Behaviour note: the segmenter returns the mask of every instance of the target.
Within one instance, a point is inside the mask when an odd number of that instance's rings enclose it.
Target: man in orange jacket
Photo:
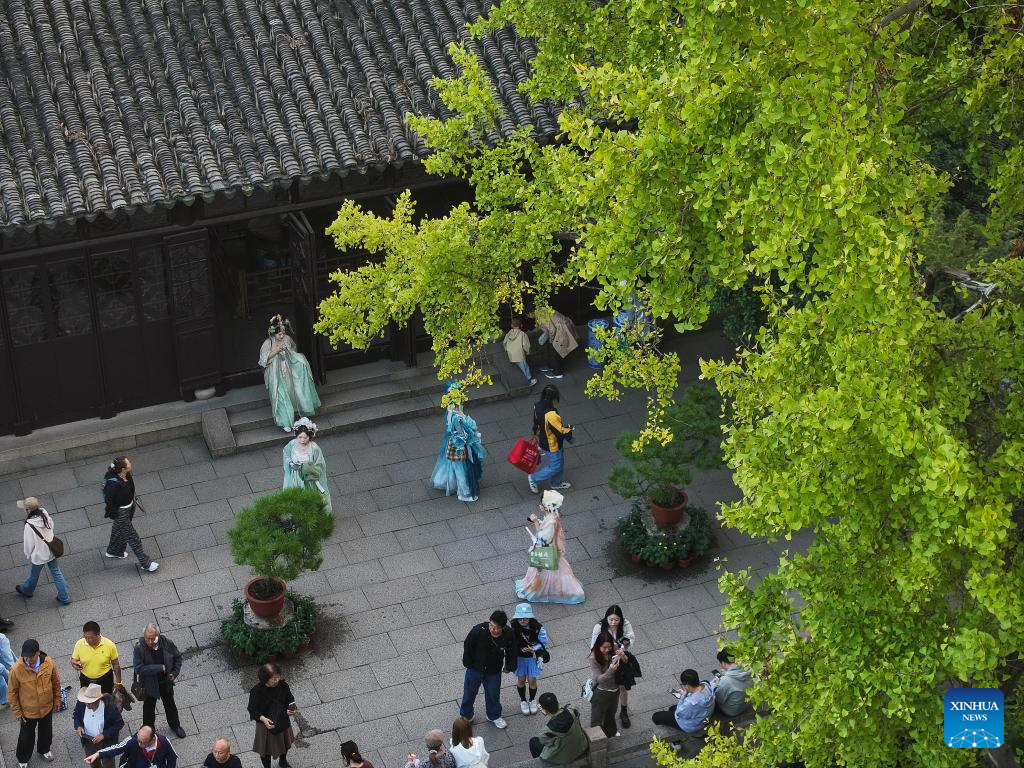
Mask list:
[[[10,670],[8,697],[11,711],[21,723],[16,752],[19,768],[26,768],[34,746],[45,760],[53,761],[54,757],[51,751],[52,737],[52,714],[59,707],[61,699],[61,681],[55,665],[50,657],[41,651],[38,642],[32,638],[23,643],[20,657]]]

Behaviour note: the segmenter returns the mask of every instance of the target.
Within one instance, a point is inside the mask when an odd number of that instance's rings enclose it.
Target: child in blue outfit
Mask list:
[[[537,690],[537,679],[544,663],[551,658],[546,649],[548,638],[546,630],[535,617],[532,606],[528,603],[519,603],[514,613],[512,626],[517,654],[517,689],[521,702],[521,710],[523,714],[536,714],[539,710],[539,705],[536,700]],[[527,682],[529,686],[529,699],[527,699]]]

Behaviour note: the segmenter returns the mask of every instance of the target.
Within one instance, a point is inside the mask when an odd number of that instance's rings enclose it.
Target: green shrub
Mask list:
[[[250,566],[263,581],[256,596],[262,599],[269,599],[277,594],[276,579],[288,581],[295,579],[305,570],[317,570],[322,563],[321,546],[334,530],[334,518],[327,510],[322,496],[319,492],[298,488],[290,488],[262,496],[239,513],[233,526],[227,533],[231,553],[236,564]]]
[[[614,492],[626,498],[643,498],[665,507],[676,506],[681,490],[691,481],[691,469],[695,467],[708,468],[722,466],[721,439],[722,400],[716,389],[709,384],[698,382],[688,386],[679,400],[667,409],[664,422],[672,433],[672,440],[664,445],[655,440],[647,441],[638,453],[632,450],[638,433],[626,431],[617,438],[616,447],[627,462],[613,467],[609,475],[609,485]]]
[[[294,614],[291,621],[283,627],[263,629],[248,626],[243,620],[244,610],[244,602],[238,598],[234,600],[231,618],[221,622],[221,633],[227,648],[235,654],[243,654],[248,657],[255,663],[262,664],[273,654],[294,654],[302,646],[309,642],[315,630],[318,617],[318,609],[312,598],[291,591],[289,598],[294,606]]]
[[[631,511],[617,522],[619,543],[628,554],[635,555],[652,564],[661,565],[676,560],[702,556],[715,543],[708,513],[700,507],[689,507],[687,511],[689,518],[689,525],[679,532],[649,531],[644,522],[644,510],[636,504]]]

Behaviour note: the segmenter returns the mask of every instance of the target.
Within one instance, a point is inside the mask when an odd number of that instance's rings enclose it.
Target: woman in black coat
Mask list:
[[[290,718],[297,710],[290,688],[283,678],[281,670],[276,664],[270,663],[262,665],[258,672],[259,683],[251,689],[248,705],[248,711],[252,720],[256,722],[256,728],[253,749],[260,757],[264,768],[270,768],[272,757],[279,757],[279,768],[290,768],[287,759],[287,752],[294,740]]]

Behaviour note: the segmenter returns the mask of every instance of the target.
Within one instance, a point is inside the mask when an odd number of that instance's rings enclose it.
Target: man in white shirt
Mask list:
[[[99,684],[93,683],[80,689],[77,697],[77,701],[73,716],[73,724],[87,755],[91,755],[99,750],[117,744],[119,733],[124,725],[122,716],[111,696],[103,694]],[[105,768],[114,768],[115,762],[114,757],[102,758],[101,765]]]

